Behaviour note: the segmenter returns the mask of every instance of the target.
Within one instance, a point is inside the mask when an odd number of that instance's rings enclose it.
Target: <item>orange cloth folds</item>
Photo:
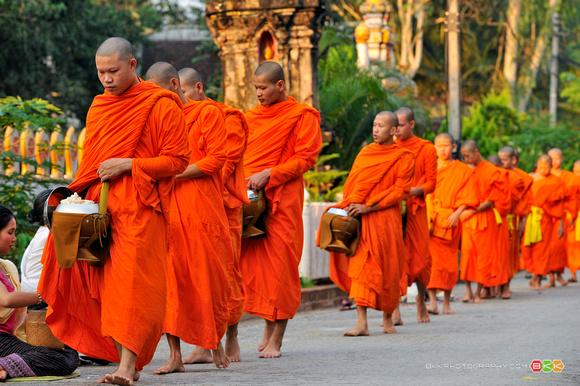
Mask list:
[[[564,237],[559,238],[557,234],[560,223],[556,226],[553,237],[553,242],[551,245],[551,256],[549,268],[550,272],[563,272],[565,268],[569,266],[568,244],[568,233],[575,233],[570,221],[577,219],[576,218],[578,213],[578,205],[577,198],[579,186],[578,177],[570,171],[562,170],[562,171],[559,177],[564,181],[565,187],[565,195],[564,202],[566,217],[564,231]]]

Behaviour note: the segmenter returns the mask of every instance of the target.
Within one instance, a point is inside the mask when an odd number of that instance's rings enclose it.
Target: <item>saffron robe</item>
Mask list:
[[[578,213],[578,204],[577,200],[578,188],[578,177],[570,171],[562,170],[559,177],[565,182],[565,197],[564,201],[565,209],[565,232],[564,237],[560,238],[557,236],[558,227],[556,227],[551,248],[551,256],[549,268],[550,272],[555,272],[562,273],[568,265],[568,256],[567,251],[568,235],[575,232],[571,224],[571,222],[576,220]]]
[[[248,128],[243,112],[220,103],[219,105],[225,115],[225,125],[227,136],[227,159],[222,170],[222,175],[224,186],[224,204],[228,220],[232,253],[227,265],[230,294],[228,302],[229,317],[227,326],[236,324],[242,317],[244,300],[243,283],[239,265],[241,253],[242,225],[242,205],[248,202],[247,191],[243,166],[243,155],[247,146]]]
[[[246,178],[271,167],[271,174],[265,189],[267,204],[266,236],[259,238],[246,238],[242,240],[242,254],[240,262],[245,294],[244,311],[271,321],[292,318],[300,306],[301,294],[300,281],[298,269],[303,247],[303,224],[302,215],[304,195],[304,187],[302,175],[314,165],[322,144],[320,128],[320,114],[310,106],[298,103],[290,96],[289,100],[266,106],[259,105],[246,113],[249,130],[249,135],[247,147],[244,157],[244,168]]]
[[[493,262],[499,260],[500,246],[499,242],[501,233],[493,207],[476,213],[462,223],[462,239],[460,269],[460,278],[464,280],[485,284],[491,282],[492,268]],[[473,189],[470,193],[470,198],[476,202],[476,208],[485,201],[500,202],[505,199],[508,192],[507,182],[504,172],[487,161],[484,160],[474,168],[473,183]]]
[[[405,274],[401,282],[401,295],[406,294],[407,287],[417,280],[428,286],[431,274],[431,256],[429,250],[429,226],[425,196],[433,192],[436,186],[437,166],[437,157],[434,145],[429,141],[416,137],[403,141],[396,141],[397,145],[412,152],[415,157],[415,168],[414,179],[412,187],[422,187],[424,191],[423,195],[410,197],[406,200],[407,214],[407,219],[405,243]]]
[[[472,182],[473,168],[457,160],[450,164],[437,170],[437,183],[434,192],[426,197],[430,215],[431,233],[429,246],[432,259],[431,275],[427,289],[452,290],[457,281],[459,276],[458,248],[461,236],[461,221],[456,227],[448,228],[446,224],[450,216],[460,207],[464,205],[471,209],[475,209],[477,202],[467,193],[473,189]]]
[[[541,228],[542,240],[527,246],[525,244],[526,233],[530,232],[531,221],[529,217],[526,223],[526,227],[522,243],[522,254],[529,254],[528,271],[533,274],[538,275],[547,275],[550,271],[550,261],[553,250],[551,246],[554,240],[554,236],[561,221],[564,217],[564,203],[566,195],[566,189],[564,181],[561,178],[554,175],[550,175],[547,177],[534,180],[532,187],[533,197],[532,208],[539,208],[541,211],[541,220],[540,224]]]
[[[572,274],[576,273],[580,268],[580,230],[578,222],[578,214],[580,214],[580,176],[576,175],[576,202],[577,206],[575,224],[574,230],[570,227],[570,221],[573,217],[571,213],[569,217],[567,213],[567,234],[566,251],[568,259],[568,264],[567,266]]]
[[[70,189],[80,193],[86,192],[86,199],[100,201],[101,182],[96,173],[101,162],[113,158],[133,158],[131,173],[125,173],[111,180],[107,208],[111,218],[111,238],[110,256],[101,268],[90,267],[86,262],[77,261],[72,268],[62,269],[57,265],[52,234],[47,240],[42,259],[43,269],[38,290],[49,305],[46,321],[57,338],[67,345],[87,355],[115,362],[120,362],[113,339],[137,354],[136,369],[141,370],[152,358],[162,333],[167,294],[166,288],[167,226],[174,175],[181,173],[187,166],[190,155],[186,134],[181,102],[176,95],[149,82],[141,82],[119,95],[112,95],[107,92],[95,98],[88,113],[83,160]]]
[[[413,153],[396,145],[388,145],[370,144],[362,149],[355,160],[343,190],[344,201],[334,207],[344,208],[353,203],[361,203],[368,207],[378,204],[377,211],[361,215],[361,236],[354,255],[349,259],[345,254],[330,252],[330,277],[340,288],[349,293],[350,297],[355,299],[356,305],[368,307],[391,314],[397,306],[400,295],[400,280],[404,273],[404,244],[402,236],[402,226],[400,204],[409,194],[415,169]]]
[[[229,288],[227,278],[227,262],[231,257],[232,252],[227,218],[223,203],[223,186],[221,171],[227,158],[226,135],[223,112],[216,102],[209,100],[198,101],[191,101],[183,106],[189,141],[192,153],[189,165],[195,164],[205,175],[197,178],[179,178],[175,180],[174,198],[171,208],[170,237],[167,274],[168,278],[168,296],[164,332],[180,337],[183,341],[211,350],[216,349],[227,328]]]
[[[521,244],[521,238],[519,234],[519,225],[522,220],[523,222],[531,210],[532,200],[532,188],[531,188],[534,178],[527,173],[520,169],[517,168],[511,171],[518,174],[522,178],[523,184],[522,190],[511,194],[515,197],[519,197],[519,199],[512,199],[512,206],[511,213],[514,215],[511,217],[512,229],[510,233],[510,252],[512,257],[513,271],[514,275],[522,269],[526,268],[523,262],[523,258],[520,254]]]

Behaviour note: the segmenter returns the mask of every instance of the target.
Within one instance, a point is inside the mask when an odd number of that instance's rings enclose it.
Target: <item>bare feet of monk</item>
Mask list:
[[[344,333],[343,336],[367,336],[370,334],[368,329],[368,325],[366,324],[357,324],[353,329]]]
[[[239,344],[237,334],[238,336],[237,328],[237,324],[232,326],[228,326],[228,329],[226,333],[225,353],[228,358],[231,362],[241,362],[241,356]],[[229,327],[235,327],[235,329]]]
[[[420,323],[429,323],[430,321],[429,313],[428,313],[424,297],[416,296],[415,301],[416,299],[417,313],[417,321]]]
[[[274,323],[266,323],[264,334],[262,341],[260,343],[257,348],[259,352],[261,352],[267,347],[272,336],[274,331]]]
[[[394,324],[392,318],[392,314],[389,314],[383,313],[383,333],[388,334],[392,334],[397,332]]]
[[[168,361],[159,369],[153,371],[154,374],[167,374],[175,372],[185,372],[185,368],[182,359],[181,354],[172,353],[172,355]]]
[[[5,370],[0,366],[0,381],[3,381],[7,379],[8,375],[7,371]]]
[[[489,287],[484,287],[481,295],[481,299],[491,299],[492,297],[491,292]]]
[[[213,361],[215,364],[217,368],[226,368],[229,366],[230,362],[225,353],[223,346],[221,342],[219,342],[216,350],[212,350],[213,357]]]
[[[430,304],[427,310],[429,314],[438,315],[439,313],[439,311],[438,306],[436,302],[430,302]]]
[[[397,306],[397,307],[393,312],[392,316],[393,324],[396,326],[400,326],[404,325],[403,320],[402,320],[399,308],[399,306]]]
[[[473,299],[473,303],[479,304],[477,303],[483,303],[484,301],[481,297],[476,295]]]
[[[259,356],[261,358],[278,358],[282,356],[281,351],[282,341],[280,336],[280,339],[274,339],[274,337],[272,337],[269,342],[267,346],[264,349]]]
[[[119,369],[110,374],[107,374],[96,382],[101,383],[108,383],[120,385],[133,385],[133,381],[138,381],[140,378],[140,372],[135,369],[132,377],[129,370],[126,374],[121,373]]]
[[[197,346],[195,350],[183,360],[183,364],[208,363],[212,363],[213,361],[211,351],[201,347]]]
[[[568,283],[577,283],[578,281],[577,276],[576,278],[576,274],[574,274],[568,279]]]
[[[557,274],[557,278],[556,280],[560,283],[562,287],[567,285],[568,283],[568,281],[564,280],[561,274]]]
[[[443,309],[442,313],[445,314],[450,315],[457,314],[451,309],[450,305],[444,303],[443,305]]]
[[[549,282],[542,287],[544,288],[548,288],[557,286],[555,285],[555,281],[551,281]]]

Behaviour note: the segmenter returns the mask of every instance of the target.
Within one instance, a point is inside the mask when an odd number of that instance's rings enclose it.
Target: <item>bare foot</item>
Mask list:
[[[492,299],[492,296],[489,288],[485,287],[484,288],[482,292],[481,299]]]
[[[134,369],[133,374],[129,371],[125,373],[118,369],[110,374],[106,374],[105,377],[99,379],[97,383],[108,383],[120,385],[133,385],[133,382],[139,380],[140,376],[140,372]]]
[[[119,370],[117,369],[112,373],[98,379],[97,383],[112,383],[108,381],[106,377],[108,375],[115,375]],[[133,377],[133,381],[136,381],[140,379],[140,371],[139,371],[135,369],[134,375]]]
[[[506,299],[511,299],[511,291],[504,291],[506,292],[502,292],[501,297],[500,295],[501,299],[508,300]]]
[[[195,350],[183,360],[183,364],[209,363],[213,362],[211,351],[201,347],[197,346]]]
[[[419,295],[416,297],[417,315],[417,321],[420,323],[429,323],[430,319],[424,299],[420,299]]]
[[[0,381],[3,381],[7,379],[8,375],[7,371],[5,370],[0,366]]]
[[[269,344],[266,346],[259,356],[261,358],[277,358],[281,357],[282,354],[280,349],[281,345],[280,346],[275,342],[272,340],[270,340]]]
[[[383,317],[383,333],[388,334],[392,334],[397,332],[392,319],[392,314],[385,314],[384,312]]]
[[[577,276],[573,276],[568,279],[568,283],[577,283],[578,281],[576,277]]]
[[[481,297],[475,296],[473,300],[473,303],[480,304],[478,303],[483,303],[484,301]]]
[[[473,300],[473,296],[472,295],[468,295],[466,294],[461,300],[462,302],[467,303]]]
[[[168,360],[162,367],[158,369],[153,371],[154,374],[166,374],[176,372],[185,372],[185,368],[182,361],[181,355],[176,355]]]
[[[561,285],[563,287],[567,285],[568,283],[568,281],[564,280],[560,275],[557,279],[557,280]]]
[[[436,303],[435,302],[434,306],[430,305],[427,309],[427,310],[429,314],[438,315],[439,313],[438,307]]]
[[[224,368],[224,369],[228,367],[230,363],[230,361],[226,355],[223,346],[221,342],[219,342],[216,350],[212,350],[213,356],[213,361],[215,364],[217,368]]]
[[[550,282],[544,285],[543,288],[546,288],[555,287],[555,280],[554,282]]]
[[[396,326],[400,326],[404,325],[400,312],[399,308],[397,307],[394,311],[392,315],[393,324]]]
[[[343,336],[367,336],[370,334],[367,325],[358,325],[358,323],[356,327],[351,330],[344,333]]]
[[[237,334],[235,336],[227,335],[226,340],[225,349],[225,353],[230,362],[241,362],[241,356],[239,344]]]
[[[449,305],[445,305],[444,303],[442,313],[445,314],[450,315],[457,314],[453,311],[452,311]]]

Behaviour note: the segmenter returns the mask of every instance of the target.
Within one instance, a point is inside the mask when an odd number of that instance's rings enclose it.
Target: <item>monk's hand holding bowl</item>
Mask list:
[[[102,182],[109,180],[122,174],[123,173],[132,171],[132,159],[118,158],[112,158],[114,159],[109,159],[101,163],[97,171],[97,174],[100,178]]]
[[[258,190],[261,189],[266,186],[269,180],[271,172],[271,168],[268,168],[247,178],[247,185],[248,189],[254,189]]]
[[[345,209],[349,215],[354,217],[371,212],[375,206],[373,207],[367,207],[366,205],[357,203],[352,203],[347,207]]]

